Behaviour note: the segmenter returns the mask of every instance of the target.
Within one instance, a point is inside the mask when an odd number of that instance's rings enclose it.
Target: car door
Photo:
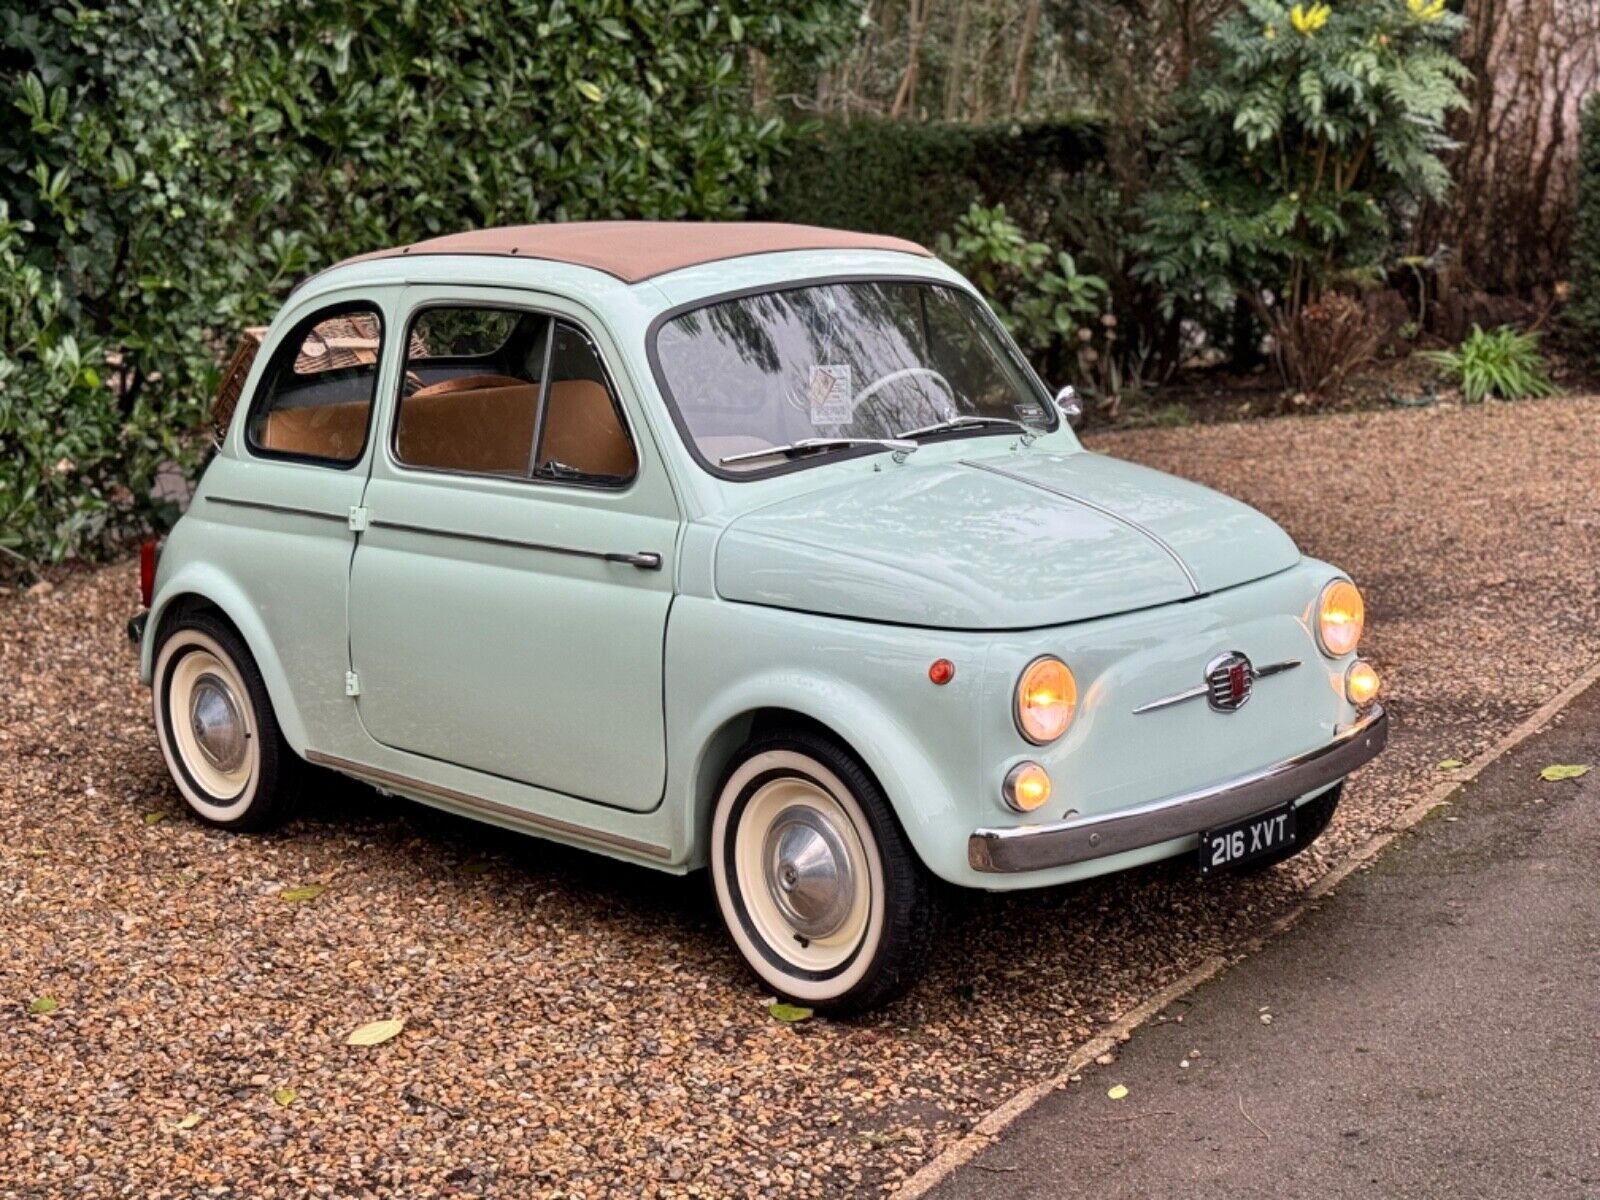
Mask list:
[[[396,364],[385,359],[399,288],[365,286],[300,297],[292,302],[263,344],[252,380],[224,449],[208,466],[188,519],[217,528],[218,563],[254,609],[253,619],[265,632],[293,699],[280,716],[292,725],[292,735],[329,751],[361,746],[362,733],[345,699],[347,586],[356,537],[349,514],[361,502],[371,458],[380,381]]]
[[[398,750],[606,805],[642,811],[658,804],[666,775],[661,663],[679,522],[673,491],[639,421],[631,418],[599,328],[582,311],[553,297],[516,304],[507,291],[408,286],[405,355],[395,394],[386,398],[384,444],[374,460],[351,577],[348,630],[360,718],[373,739]]]

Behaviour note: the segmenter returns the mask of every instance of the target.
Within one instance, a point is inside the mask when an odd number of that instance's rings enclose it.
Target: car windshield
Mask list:
[[[817,459],[884,449],[875,439],[912,440],[1054,429],[1057,419],[1044,391],[980,302],[959,289],[922,282],[870,281],[821,284],[757,293],[703,306],[670,318],[657,330],[654,349],[660,380],[688,440],[702,460],[719,474],[744,475]]]

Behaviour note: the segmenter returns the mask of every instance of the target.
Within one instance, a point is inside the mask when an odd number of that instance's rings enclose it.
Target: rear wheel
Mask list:
[[[1296,839],[1261,858],[1234,868],[1235,873],[1246,875],[1257,873],[1288,860],[1304,851],[1323,834],[1331,822],[1342,795],[1343,786],[1343,782],[1298,807],[1295,814]]]
[[[748,746],[727,775],[718,797],[711,836],[711,877],[718,906],[737,948],[755,974],[783,998],[840,1014],[879,1006],[903,992],[920,975],[935,931],[934,884],[917,858],[876,781],[852,756],[821,736],[799,733],[765,738]]]
[[[178,617],[165,632],[156,653],[152,699],[158,739],[170,773],[191,812],[209,824],[240,831],[265,829],[286,817],[298,792],[303,765],[283,739],[257,666],[240,637],[228,624],[210,613],[193,613]]]

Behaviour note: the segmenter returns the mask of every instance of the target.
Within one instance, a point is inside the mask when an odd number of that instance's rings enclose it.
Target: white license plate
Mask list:
[[[1206,872],[1243,864],[1271,853],[1295,841],[1295,809],[1292,803],[1226,826],[1202,832],[1199,836],[1198,860],[1201,871]]]

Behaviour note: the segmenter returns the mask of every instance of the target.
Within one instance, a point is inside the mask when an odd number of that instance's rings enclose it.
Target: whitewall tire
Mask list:
[[[933,887],[875,780],[855,759],[830,741],[808,732],[761,739],[747,747],[727,772],[717,798],[710,837],[711,879],[719,910],[741,956],[762,981],[785,999],[838,1012],[857,1011],[882,1004],[905,990],[921,971],[934,930]]]
[[[299,780],[300,761],[283,740],[259,671],[239,635],[221,619],[204,612],[180,615],[165,629],[154,660],[152,699],[158,741],[171,776],[190,811],[208,823],[229,829],[252,830],[275,824],[289,812]]]

